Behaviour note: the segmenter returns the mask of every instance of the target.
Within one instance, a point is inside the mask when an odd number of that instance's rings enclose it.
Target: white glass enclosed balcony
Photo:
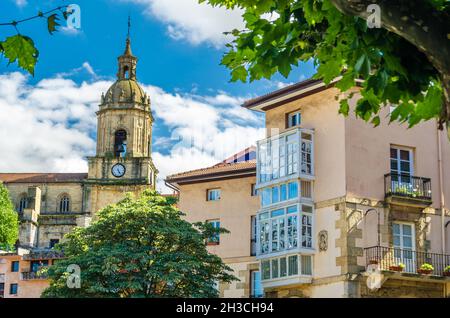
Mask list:
[[[314,151],[313,147],[314,143],[313,139],[314,135],[311,129],[294,129],[258,142],[257,179],[257,187],[261,188],[269,184],[291,179],[301,178],[310,180],[314,179],[314,164],[313,155]]]
[[[312,255],[306,255],[291,254],[280,257],[262,260],[261,262],[262,284],[264,288],[311,283],[312,279],[313,258]]]
[[[289,253],[305,253],[310,254],[314,252],[313,231],[314,222],[313,211],[313,204],[298,203],[297,204],[265,210],[258,213],[257,228],[259,234],[257,238],[257,257],[260,259],[288,254]]]
[[[257,187],[261,202],[261,207],[257,215],[257,229],[256,256],[261,262],[263,287],[272,287],[311,282],[314,247],[314,215],[313,192],[314,170],[314,136],[312,130],[298,128],[273,136],[258,143],[257,180]]]

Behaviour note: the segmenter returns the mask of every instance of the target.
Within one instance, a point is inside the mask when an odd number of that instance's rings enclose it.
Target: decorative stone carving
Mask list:
[[[318,237],[319,247],[319,251],[327,251],[328,247],[328,232],[325,230],[323,230],[319,232]]]
[[[111,90],[108,92],[107,101],[108,102],[113,102],[113,94]]]
[[[126,95],[124,89],[121,89],[119,97],[119,102],[123,102],[126,101]]]

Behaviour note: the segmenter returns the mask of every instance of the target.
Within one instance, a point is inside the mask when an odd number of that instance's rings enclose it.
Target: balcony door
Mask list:
[[[403,190],[405,191],[409,191],[412,185],[413,167],[413,154],[412,149],[391,147],[390,152],[390,159],[392,190],[395,193]]]
[[[393,238],[394,256],[395,266],[402,262],[405,266],[404,271],[406,272],[415,273],[417,269],[415,255],[415,235],[414,224],[410,223],[396,222],[393,225]]]

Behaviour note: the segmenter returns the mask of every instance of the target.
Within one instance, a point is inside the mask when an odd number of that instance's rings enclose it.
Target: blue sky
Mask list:
[[[221,57],[225,52],[223,31],[242,26],[240,12],[227,12],[221,9],[214,9],[204,4],[199,5],[196,0],[43,0],[3,0],[0,6],[0,23],[33,15],[39,10],[45,11],[62,4],[77,3],[81,8],[81,29],[78,33],[62,30],[52,36],[47,32],[45,21],[34,20],[18,26],[20,32],[33,38],[40,52],[34,78],[27,75],[13,65],[8,66],[5,60],[0,58],[0,75],[3,79],[0,89],[0,115],[17,113],[17,117],[7,115],[10,127],[26,112],[32,128],[48,131],[48,136],[43,133],[43,138],[53,138],[55,129],[61,129],[61,135],[67,134],[69,143],[65,150],[49,149],[45,142],[38,141],[33,143],[42,155],[58,157],[59,163],[43,158],[35,163],[23,149],[29,141],[25,136],[16,142],[3,145],[12,154],[9,163],[0,164],[0,171],[69,171],[85,169],[84,156],[91,155],[95,148],[95,110],[102,91],[107,89],[115,77],[117,69],[117,56],[123,52],[129,14],[132,18],[132,52],[139,57],[138,80],[151,95],[156,117],[154,140],[155,161],[161,161],[162,177],[178,170],[195,168],[212,163],[246,145],[240,141],[227,147],[219,154],[200,154],[201,150],[222,139],[225,144],[236,137],[236,131],[259,139],[264,124],[263,117],[239,108],[240,103],[249,98],[264,94],[290,83],[305,79],[313,74],[313,66],[308,64],[296,69],[287,80],[279,75],[270,80],[263,80],[249,84],[229,83],[229,70],[219,65]],[[188,164],[179,164],[180,156],[185,158],[190,146],[175,144],[176,137],[181,134],[190,138],[200,138],[203,144],[189,160]],[[15,33],[15,29],[8,27],[0,27],[0,40]],[[211,141],[202,140],[203,135],[208,135]],[[61,144],[68,142],[62,138]],[[19,106],[13,108],[12,102]]]

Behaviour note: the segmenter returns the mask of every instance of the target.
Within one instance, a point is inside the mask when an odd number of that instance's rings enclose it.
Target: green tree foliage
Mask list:
[[[0,181],[0,249],[4,248],[9,250],[13,247],[16,242],[18,238],[18,215],[14,208],[13,204],[10,198],[9,193],[5,186]]]
[[[115,205],[110,205],[98,213],[98,220],[89,227],[76,229],[65,237],[65,241],[57,247],[64,251],[65,259],[59,261],[48,269],[48,274],[51,280],[51,286],[43,293],[43,297],[200,297],[217,297],[218,293],[215,287],[215,281],[231,282],[236,278],[230,274],[231,269],[225,265],[218,256],[208,253],[204,241],[218,230],[208,224],[200,223],[192,225],[181,218],[183,214],[174,206],[175,200],[163,197],[152,191],[146,191],[136,200],[130,196]],[[73,263],[81,268],[81,289],[68,289],[66,282],[69,275],[66,268]],[[220,233],[226,233],[225,229],[219,229]]]
[[[343,93],[356,84],[356,80],[363,79],[361,94],[355,110],[357,116],[376,125],[380,123],[379,113],[381,105],[391,104],[398,105],[391,115],[390,121],[407,122],[411,127],[424,120],[438,118],[442,129],[446,122],[450,135],[450,0],[411,0],[389,1],[358,0],[354,1],[340,0],[198,0],[216,6],[244,9],[245,30],[233,30],[234,40],[227,45],[229,49],[221,63],[231,69],[231,80],[244,82],[267,78],[278,72],[287,78],[292,67],[312,59],[317,67],[315,78],[322,79],[328,84],[335,78],[343,76],[337,86]],[[381,28],[369,28],[366,19],[373,12],[367,11],[368,5],[377,3],[381,10]],[[349,111],[348,99],[342,99],[340,113],[347,115]]]
[[[0,39],[0,53],[7,59],[9,64],[17,63],[19,67],[33,75],[34,73],[35,66],[38,60],[39,52],[35,45],[33,40],[29,37],[21,34],[19,31],[19,25],[26,22],[36,19],[45,19],[48,32],[52,35],[60,24],[57,22],[60,20],[59,13],[65,20],[71,12],[67,11],[68,6],[61,6],[46,12],[39,11],[35,16],[16,21],[16,20],[4,23],[0,23],[0,26],[8,26],[12,27],[16,30],[17,34],[9,37],[2,41]]]

